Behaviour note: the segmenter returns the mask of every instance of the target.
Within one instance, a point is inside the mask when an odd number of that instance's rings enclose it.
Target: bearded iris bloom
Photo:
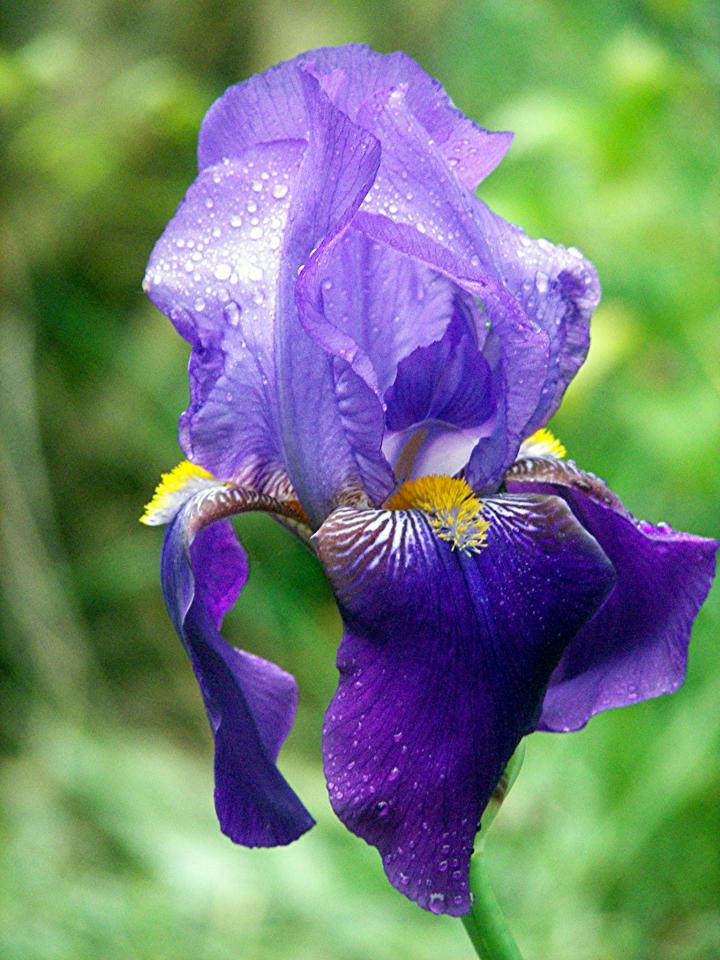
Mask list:
[[[252,510],[266,511],[309,545],[324,567],[345,623],[338,655],[339,685],[325,717],[322,747],[330,801],[344,825],[378,849],[390,883],[425,909],[459,916],[469,910],[468,868],[480,816],[518,742],[532,730],[575,731],[600,711],[673,691],[683,682],[691,626],[712,582],[716,542],[635,520],[603,482],[575,466],[545,427],[588,351],[590,317],[600,297],[596,272],[578,251],[531,239],[475,198],[475,188],[501,162],[512,136],[483,130],[458,112],[440,86],[404,54],[381,56],[360,45],[312,51],[228,90],[211,108],[200,131],[198,176],[152,254],[144,287],[190,345],[190,404],[180,419],[180,443],[188,459],[164,478],[143,520],[168,525],[161,558],[166,605],[195,671],[215,740],[215,801],[221,829],[235,841],[250,846],[287,845],[314,823],[275,763],[295,715],[296,682],[279,667],[227,644],[218,630],[249,575],[247,561],[228,518]]]

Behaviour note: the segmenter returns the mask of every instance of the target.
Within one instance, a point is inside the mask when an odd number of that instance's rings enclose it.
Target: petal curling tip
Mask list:
[[[215,477],[203,468],[186,460],[180,463],[167,473],[163,473],[152,498],[145,506],[143,514],[138,521],[149,526],[163,525],[170,521],[190,496],[207,486],[217,484]]]

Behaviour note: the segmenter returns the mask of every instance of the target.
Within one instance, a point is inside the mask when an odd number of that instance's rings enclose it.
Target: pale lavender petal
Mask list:
[[[691,627],[713,582],[717,541],[674,531],[665,525],[654,525],[634,519],[599,479],[582,472],[571,462],[539,459],[519,461],[507,477],[507,489],[543,492],[564,497],[583,526],[597,539],[617,570],[617,583],[607,602],[570,644],[551,680],[538,728],[557,731],[577,730],[596,713],[675,691],[685,679]]]
[[[275,337],[275,352],[284,458],[289,477],[313,524],[318,526],[343,496],[368,496],[373,503],[383,500],[393,485],[392,473],[382,454],[382,407],[376,395],[349,366],[345,357],[332,355],[310,335],[318,327],[317,304],[302,275],[314,273],[314,265],[342,236],[375,177],[381,152],[376,140],[338,111],[307,72],[302,77],[311,134],[293,197],[285,251],[287,271],[279,293],[278,322]]]
[[[200,135],[199,158],[201,167],[212,165],[227,157],[236,156],[255,144],[273,140],[306,136],[307,126],[303,95],[298,78],[298,68],[309,65],[320,80],[325,92],[339,109],[355,121],[364,102],[378,90],[406,86],[409,109],[436,145],[445,162],[463,184],[471,190],[500,163],[512,141],[512,134],[490,132],[476,125],[457,109],[439,84],[403,52],[381,55],[363,45],[351,44],[340,47],[311,50],[229,89],[212,107],[205,119]]]
[[[304,272],[301,284],[304,296],[312,306],[306,319],[312,326],[312,336],[328,351],[345,359],[381,398],[395,378],[398,363],[420,346],[426,346],[442,337],[453,313],[455,297],[460,292],[453,283],[421,263],[369,238],[351,226],[338,241],[313,259]]]
[[[474,448],[465,474],[473,487],[484,492],[495,490],[505,470],[513,461],[522,441],[527,435],[527,426],[538,406],[549,368],[549,336],[526,316],[519,303],[495,280],[483,275],[482,271],[424,233],[404,224],[395,223],[386,216],[359,212],[355,224],[374,240],[404,252],[450,278],[462,289],[476,298],[491,326],[483,347],[483,353],[491,368],[491,386],[496,414],[494,421]]]
[[[506,497],[485,501],[485,517],[491,521],[487,548],[468,556],[435,537],[426,515],[417,511],[337,510],[316,533],[319,554],[335,591],[346,626],[338,657],[340,684],[326,715],[324,734],[325,767],[332,806],[348,828],[378,848],[389,880],[403,893],[429,910],[459,915],[469,910],[468,870],[473,841],[483,809],[519,739],[533,728],[547,682],[567,643],[608,594],[613,571],[601,550],[558,498]]]
[[[447,273],[474,293],[474,281],[491,280],[505,293],[496,304],[479,295],[494,326],[521,315],[547,342],[544,366],[535,363],[530,353],[528,368],[522,368],[516,350],[501,343],[503,358],[498,376],[516,392],[514,397],[508,396],[505,424],[500,424],[497,436],[470,465],[474,483],[491,487],[515,457],[519,443],[552,413],[587,351],[589,318],[599,299],[599,286],[594,269],[577,251],[555,246],[544,240],[534,241],[458,187],[420,125],[408,109],[404,90],[380,92],[364,105],[360,118],[383,143],[383,162],[373,187],[361,210],[392,221],[392,227],[358,218],[358,225],[376,239],[381,239]],[[432,253],[426,237],[449,252],[445,254]],[[403,227],[418,231],[424,239],[418,243]],[[506,433],[510,442],[502,444]]]
[[[171,318],[182,335],[193,345],[190,363],[191,403],[181,419],[181,442],[188,457],[222,478],[249,478],[253,470],[270,470],[269,464],[278,464],[281,456],[276,397],[277,390],[273,344],[278,285],[283,264],[282,253],[291,195],[306,144],[289,141],[255,147],[239,159],[205,170],[197,179],[153,251],[146,278],[146,289],[153,302]]]
[[[465,475],[468,462],[481,437],[492,430],[492,424],[462,429],[452,428],[445,424],[432,424],[426,427],[387,435],[382,447],[386,457],[393,467],[399,482],[409,479],[432,475]]]
[[[310,828],[314,822],[276,767],[277,755],[291,727],[297,703],[297,688],[293,678],[275,665],[229,645],[218,632],[224,614],[235,601],[247,578],[247,561],[228,520],[222,521],[201,530],[193,540],[188,522],[193,510],[190,504],[179,512],[168,528],[163,545],[162,566],[163,589],[168,611],[193,665],[215,741],[215,806],[222,830],[234,841],[249,846],[271,846],[288,844]]]

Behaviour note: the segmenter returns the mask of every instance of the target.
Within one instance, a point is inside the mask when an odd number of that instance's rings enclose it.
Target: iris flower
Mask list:
[[[588,351],[588,322],[600,296],[596,272],[577,250],[532,239],[477,200],[474,189],[502,161],[512,135],[486,131],[463,116],[438,84],[402,53],[383,56],[355,45],[312,51],[230,88],[208,111],[199,138],[199,174],[153,252],[144,285],[149,295],[190,344],[190,403],[180,420],[180,443],[188,460],[165,476],[143,519],[168,526],[162,551],[162,584],[168,610],[197,676],[215,741],[215,802],[221,828],[233,841],[250,846],[287,845],[314,822],[275,764],[297,708],[296,681],[276,665],[229,645],[219,633],[223,616],[241,593],[249,568],[228,517],[255,509],[269,513],[308,545],[324,567],[345,623],[338,654],[339,685],[323,721],[323,757],[330,802],[343,824],[377,848],[391,884],[425,909],[459,916],[469,911],[468,864],[480,816],[520,739],[533,730],[566,731],[581,728],[594,713],[675,690],[683,682],[691,626],[712,581],[716,542],[635,520],[602,481],[564,460],[560,444],[544,428]]]

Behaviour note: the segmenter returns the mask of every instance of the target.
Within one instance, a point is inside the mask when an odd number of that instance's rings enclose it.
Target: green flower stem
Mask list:
[[[509,763],[483,816],[470,867],[470,887],[474,898],[470,913],[461,918],[478,957],[482,960],[522,960],[522,956],[511,934],[493,891],[486,868],[484,845],[488,829],[498,812],[502,803],[517,777],[524,758],[524,743],[521,743]]]
[[[486,871],[483,844],[473,856],[470,871],[470,883],[475,898],[470,913],[461,918],[478,957],[482,960],[522,960],[522,956],[510,932],[495,896]]]

